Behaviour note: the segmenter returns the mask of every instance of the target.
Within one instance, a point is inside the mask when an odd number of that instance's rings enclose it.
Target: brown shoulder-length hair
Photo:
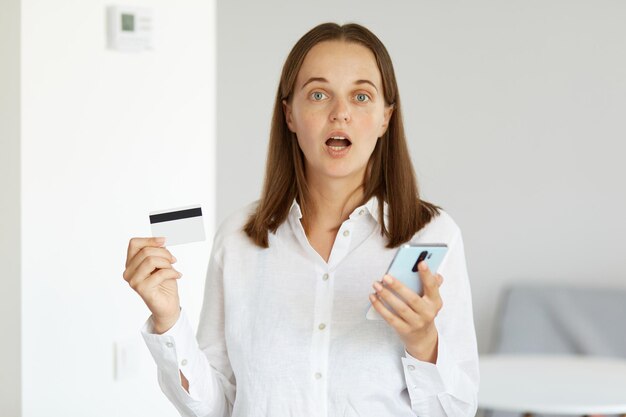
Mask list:
[[[381,76],[386,104],[394,107],[386,132],[378,141],[368,163],[363,186],[364,196],[362,205],[375,195],[378,200],[381,234],[388,239],[387,247],[392,248],[408,241],[434,217],[439,214],[440,208],[420,199],[416,179],[406,143],[400,101],[396,79],[391,59],[384,45],[371,31],[358,24],[346,24],[324,23],[313,28],[295,44],[284,64],[274,105],[263,191],[258,205],[244,227],[245,232],[259,247],[269,248],[269,232],[275,233],[278,228],[286,219],[294,199],[300,204],[302,213],[305,218],[311,206],[305,173],[304,157],[294,133],[290,131],[287,125],[282,103],[291,99],[297,76],[307,53],[318,43],[326,41],[341,41],[357,43],[366,47],[374,53]],[[388,203],[388,222],[384,217],[384,202]]]

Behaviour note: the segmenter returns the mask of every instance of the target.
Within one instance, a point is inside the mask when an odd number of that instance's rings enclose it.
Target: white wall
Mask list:
[[[21,337],[20,280],[21,241],[20,230],[20,144],[19,140],[20,120],[20,0],[3,0],[0,4],[0,265],[2,265],[2,290],[0,298],[0,334],[2,338],[0,345],[0,415],[10,417],[19,415],[21,406]]]
[[[294,42],[312,26],[325,21],[358,22],[370,27],[386,45],[394,61],[399,82],[410,148],[424,196],[448,210],[464,230],[480,349],[485,352],[490,347],[497,300],[505,286],[516,281],[560,282],[579,285],[626,286],[623,237],[626,233],[625,152],[626,74],[626,3],[618,0],[586,1],[525,0],[505,1],[441,2],[320,1],[310,2],[228,0],[218,2],[218,222],[238,206],[258,198],[261,187],[272,107],[282,64]]]
[[[113,52],[106,49],[105,1],[22,0],[22,330],[23,417],[74,416],[172,416],[178,414],[158,389],[155,366],[138,330],[149,315],[147,308],[122,278],[129,237],[150,235],[148,212],[198,203],[203,205],[208,237],[214,233],[215,153],[214,59],[215,55],[214,2],[198,0],[127,2],[152,7],[155,14],[155,51],[138,54]],[[179,260],[177,267],[184,275],[181,283],[182,303],[196,320],[199,310],[210,245],[210,241],[170,249]],[[114,381],[114,343],[125,345],[133,370],[126,380]]]

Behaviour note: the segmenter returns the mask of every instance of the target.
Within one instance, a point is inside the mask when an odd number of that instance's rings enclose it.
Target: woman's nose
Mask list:
[[[350,112],[348,104],[345,100],[338,99],[335,102],[330,114],[330,118],[332,122],[338,121],[342,121],[349,122],[350,120]]]

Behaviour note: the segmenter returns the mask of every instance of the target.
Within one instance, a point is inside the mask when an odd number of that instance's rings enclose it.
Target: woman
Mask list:
[[[262,199],[227,218],[216,234],[208,270],[197,341],[178,298],[176,280],[181,275],[171,266],[176,260],[163,245],[163,238],[131,238],[124,277],[153,313],[141,331],[157,364],[160,386],[182,416],[474,416],[478,383],[477,354],[469,285],[460,230],[451,218],[439,208],[420,199],[405,140],[397,85],[390,57],[380,40],[364,27],[354,24],[340,26],[328,23],[313,28],[298,41],[285,62],[275,103]],[[421,261],[418,272],[424,292],[419,295],[384,273],[401,243],[447,243],[450,251],[437,276]],[[364,313],[372,305],[384,320],[367,320]]]

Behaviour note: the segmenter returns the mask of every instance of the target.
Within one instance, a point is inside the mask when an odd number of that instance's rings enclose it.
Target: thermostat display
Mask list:
[[[153,29],[153,14],[151,9],[147,8],[116,6],[111,6],[107,8],[107,31],[108,47],[111,49],[125,51],[139,51],[152,49],[153,45],[152,41]]]
[[[122,14],[121,17],[122,31],[126,31],[133,32],[134,30],[134,15],[132,14]]]

